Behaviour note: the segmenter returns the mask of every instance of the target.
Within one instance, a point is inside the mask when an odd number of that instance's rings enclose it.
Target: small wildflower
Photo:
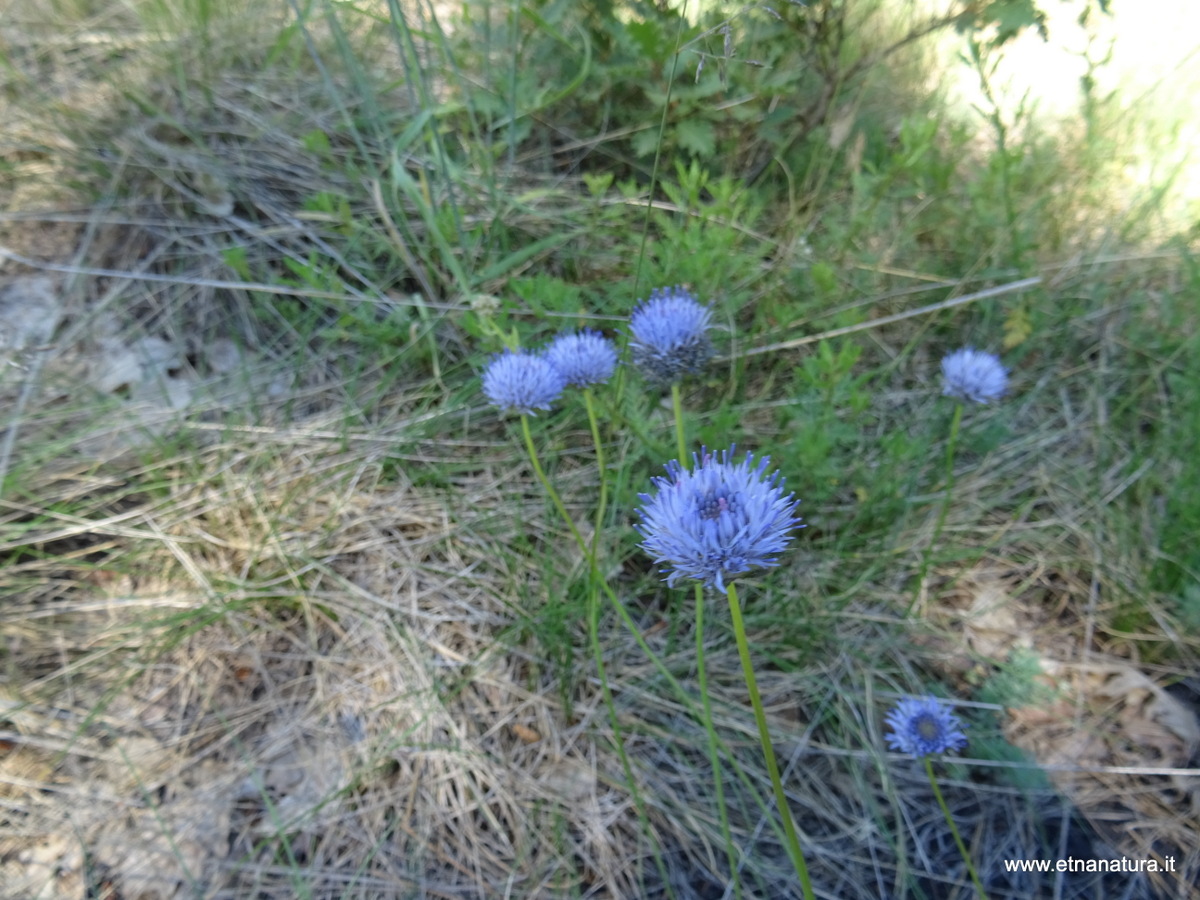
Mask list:
[[[713,456],[704,449],[699,456],[693,455],[693,469],[684,469],[677,460],[665,465],[667,475],[654,478],[655,495],[643,494],[638,531],[643,537],[642,547],[659,563],[669,566],[667,580],[672,587],[681,578],[696,579],[724,593],[728,591],[724,579],[758,568],[778,565],[776,556],[785,549],[798,522],[795,495],[783,493],[783,481],[777,472],[763,477],[770,460],[764,456],[755,466],[752,453],[740,463],[733,463],[734,447]]]
[[[595,330],[585,330],[575,333],[564,333],[557,336],[545,350],[544,356],[560,373],[567,384],[582,387],[606,382],[612,376],[617,364],[617,353],[611,342]]]
[[[957,751],[966,745],[967,739],[960,729],[962,724],[937,697],[903,698],[884,719],[892,727],[893,733],[886,736],[886,740],[891,748],[918,757]]]
[[[630,322],[633,339],[631,344],[634,364],[654,382],[671,384],[685,374],[699,372],[714,353],[707,331],[711,322],[711,310],[697,301],[686,289],[678,286],[651,291],[650,299],[633,310]]]
[[[945,357],[941,364],[944,380],[944,395],[983,404],[1002,396],[1007,388],[1008,372],[995,355],[968,347],[954,352]]]
[[[483,391],[489,402],[502,410],[514,410],[522,414],[536,415],[536,409],[549,410],[565,387],[564,377],[544,358],[519,351],[510,350],[493,357],[483,374],[482,381]]]

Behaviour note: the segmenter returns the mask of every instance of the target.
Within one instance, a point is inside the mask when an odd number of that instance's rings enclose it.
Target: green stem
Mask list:
[[[704,721],[709,732],[709,739],[724,748],[711,726],[711,714],[706,714],[703,719],[681,684],[648,645],[639,628],[606,579],[602,578],[593,559],[590,569],[592,589],[602,591],[641,651],[650,659],[655,668],[673,690],[689,715],[699,721]],[[598,635],[599,604],[595,604],[591,617],[593,635],[592,648],[598,664],[603,693],[614,729],[614,740],[643,828],[649,830],[648,817],[633,774],[632,766],[625,752],[614,704],[606,677]],[[586,557],[589,552],[588,545],[568,514],[557,492],[547,478],[538,458],[526,416],[522,416],[522,429],[527,450],[536,475],[568,527],[580,550]],[[754,790],[750,781],[734,757],[733,768],[736,776],[747,790]],[[811,888],[805,899],[812,900]],[[778,832],[778,827],[772,822],[772,828]],[[661,869],[661,858],[655,860]],[[784,819],[790,828],[790,819]]]
[[[714,776],[714,784],[721,827],[730,869],[730,877],[734,887],[735,897],[741,898],[741,886],[738,874],[737,855],[731,832],[724,792],[722,769],[718,747],[718,740],[713,723],[711,703],[707,683],[704,646],[704,615],[705,601],[703,584],[698,581],[695,585],[696,620],[695,625],[698,680],[704,713],[704,722],[708,739],[708,751]]]
[[[590,388],[584,388],[583,393],[594,445],[600,482],[598,503],[591,546],[591,561],[593,565],[597,565],[597,551],[599,535],[603,526],[607,500],[607,476],[605,456],[600,436],[598,423],[593,396]]]
[[[679,382],[675,380],[671,387],[675,426],[678,461],[680,465],[686,467],[686,443],[684,431],[682,404]]]
[[[969,854],[941,792],[933,772],[930,756],[924,756],[923,761],[930,784],[955,841],[961,856],[965,863],[978,895],[983,900],[988,900],[988,896],[978,876]]]
[[[674,81],[682,52],[684,29],[687,22],[687,4],[686,0],[680,10],[676,33],[675,43],[659,127],[658,138],[653,162],[635,274],[634,289],[633,294],[637,295],[646,254],[646,249],[650,227],[651,215],[654,208],[658,174],[663,153],[663,136],[667,128],[672,99]]]
[[[815,897],[804,857],[784,791],[766,720],[764,709],[757,685],[735,584],[731,583],[727,587],[727,596],[739,654],[759,733],[764,756],[773,787],[777,808],[782,819],[790,855],[800,881],[805,900],[814,900]]]
[[[541,465],[534,445],[527,415],[523,414],[520,416],[524,439],[531,463],[540,482],[550,497],[558,512],[569,528],[577,543],[586,556],[588,552],[588,547],[574,521],[568,513],[558,493],[548,479]]]
[[[689,714],[698,718],[698,712],[679,682],[648,645],[639,628],[606,579],[599,577],[599,569],[593,565],[596,576],[595,581],[633,637],[638,647],[652,662],[658,672],[671,686]],[[580,532],[568,515],[558,494],[545,475],[538,459],[526,418],[522,416],[523,431],[531,462],[541,483],[569,528],[580,550],[586,558],[589,549]]]
[[[656,670],[673,691],[689,716],[698,721],[705,723],[710,739],[716,741],[719,748],[729,754],[735,775],[743,786],[753,797],[760,810],[765,813],[767,809],[757,794],[751,781],[729,749],[711,727],[711,715],[703,715],[695,706],[688,693],[646,641],[641,631],[606,579],[599,577],[598,569],[593,568],[593,582],[604,594],[641,651],[649,659]],[[615,708],[612,704],[607,684],[602,673],[605,697],[609,703],[610,715],[614,717],[614,732],[618,737],[618,751],[625,767],[627,777],[632,778],[632,771],[619,739],[620,731],[615,722]],[[586,554],[588,549],[577,529],[572,529],[581,551]],[[631,790],[639,810],[643,810],[635,783],[631,781]],[[772,829],[786,840],[778,824],[771,822]],[[598,639],[593,646],[594,653],[599,654]],[[598,617],[598,609],[593,613]]]
[[[643,832],[653,841],[653,830],[644,800],[638,787],[633,767],[625,748],[625,743],[615,704],[609,684],[599,636],[600,590],[600,578],[598,570],[593,566],[590,573],[588,626],[590,642],[605,705],[613,732],[612,741],[621,763],[626,782],[629,787]],[[661,859],[656,859],[656,864],[662,877],[666,878],[665,865]]]
[[[599,592],[601,588],[611,591],[600,576],[596,554],[596,541],[603,511],[598,515],[596,532],[590,549],[573,520],[568,514],[559,494],[550,482],[540,463],[526,415],[521,415],[523,435],[531,463],[539,480],[562,518],[569,528],[580,550],[588,560],[589,582],[589,599],[588,620],[591,648],[596,662],[603,695],[613,729],[613,739],[643,830],[648,836],[652,836],[652,828],[644,801],[638,788],[632,765],[626,752],[615,706],[607,679],[599,637]],[[598,428],[589,397],[585,392],[598,458],[603,459]],[[660,855],[656,853],[656,861],[661,877],[667,879],[667,873]],[[605,478],[604,466],[600,463],[601,493],[603,498]]]
[[[676,459],[681,467],[686,467],[686,439],[680,386],[678,381],[674,381],[671,386],[671,390],[676,451]],[[683,595],[672,592],[670,596],[667,618],[669,625],[667,648],[667,655],[673,654],[681,618],[679,613]]]
[[[946,490],[941,511],[934,531],[934,542],[938,539],[944,524],[954,485],[954,461],[964,407],[963,402],[957,402],[953,414],[947,446],[945,461],[945,470]]]
[[[923,555],[922,562],[914,589],[914,594],[905,613],[906,617],[910,615],[918,600],[930,566],[933,550],[939,539],[948,513],[954,486],[954,460],[963,412],[963,402],[956,403],[950,429],[945,458],[945,490],[932,538]]]
[[[670,687],[689,716],[695,720],[703,722],[701,711],[697,709],[690,696],[670,670],[654,652],[647,643],[639,627],[606,580],[600,579],[600,587],[641,651],[651,662],[659,674]],[[765,816],[767,808],[759,796],[749,777],[744,771],[731,751],[713,731],[712,735],[718,742],[719,747],[728,754],[736,777]],[[780,838],[786,840],[781,827],[772,820],[770,826]]]
[[[618,401],[606,395],[602,395],[597,404],[603,408],[607,418],[612,424],[615,429],[623,428],[632,432],[644,447],[655,457],[664,457],[669,451],[666,447],[646,430],[643,423],[636,418],[626,414]],[[619,374],[623,373],[624,367],[620,367]]]
[[[713,722],[711,701],[708,689],[704,651],[704,619],[705,603],[703,583],[697,582],[695,586],[695,622],[698,681],[704,714],[703,724],[706,730],[710,762],[714,775],[714,784],[721,826],[730,868],[730,874],[736,897],[741,897],[741,884],[738,876],[737,855],[731,832],[724,793],[722,767],[718,747],[719,741]],[[671,387],[678,461],[681,466],[686,465],[686,441],[680,384],[676,380]]]
[[[632,769],[625,754],[618,721],[607,678],[599,636],[600,598],[600,581],[598,565],[598,541],[604,519],[607,497],[607,472],[593,396],[590,388],[584,388],[583,393],[595,450],[600,481],[600,494],[589,556],[590,570],[588,617],[589,637],[606,705],[609,711],[619,753],[626,771],[626,775],[632,785]]]

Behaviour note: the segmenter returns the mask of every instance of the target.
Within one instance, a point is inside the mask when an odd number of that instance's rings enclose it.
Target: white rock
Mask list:
[[[62,305],[53,281],[46,276],[17,278],[0,288],[0,361],[20,350],[45,344],[50,341],[62,317]]]
[[[205,354],[209,366],[213,372],[220,374],[228,374],[237,370],[242,366],[243,356],[241,350],[233,341],[226,338],[220,338],[213,341],[207,346]]]

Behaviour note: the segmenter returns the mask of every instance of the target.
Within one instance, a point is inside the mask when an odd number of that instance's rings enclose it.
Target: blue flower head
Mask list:
[[[557,336],[546,349],[543,355],[560,373],[567,384],[580,387],[607,382],[617,366],[617,353],[612,343],[597,331],[584,330],[576,333],[563,333]]]
[[[674,382],[685,374],[700,372],[714,352],[707,332],[711,322],[711,310],[697,301],[686,289],[677,286],[652,291],[649,299],[634,309],[630,322],[633,339],[631,344],[634,364],[652,381],[663,384]]]
[[[536,409],[549,410],[566,386],[564,378],[555,367],[543,358],[520,351],[509,350],[494,356],[485,369],[482,378],[483,391],[489,402],[502,410],[514,410],[522,414],[536,415]]]
[[[884,719],[892,727],[893,733],[886,736],[886,740],[891,748],[918,757],[957,751],[966,745],[967,739],[960,729],[962,724],[936,696],[903,698]]]
[[[697,580],[724,593],[728,590],[724,579],[760,567],[777,566],[777,555],[785,549],[799,521],[793,494],[784,495],[782,479],[777,472],[764,476],[769,460],[766,456],[756,464],[751,453],[740,463],[733,462],[735,448],[713,455],[703,448],[699,456],[693,455],[693,469],[684,469],[677,460],[665,465],[667,475],[654,478],[655,495],[640,494],[643,504],[639,511],[642,521],[636,528],[643,537],[642,547],[658,563],[667,567],[667,581],[672,587],[681,578]]]
[[[956,351],[945,357],[941,364],[944,380],[944,395],[983,404],[1002,396],[1007,388],[1008,372],[995,355],[968,347]]]

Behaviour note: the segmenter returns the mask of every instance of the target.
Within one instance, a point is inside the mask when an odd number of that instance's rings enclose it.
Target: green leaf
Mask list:
[[[593,198],[598,199],[604,196],[612,185],[614,180],[614,175],[611,173],[592,173],[584,172],[582,175],[584,182],[589,193]]]
[[[810,268],[810,276],[817,291],[821,295],[832,293],[837,287],[836,275],[832,266],[824,262],[817,262]]]
[[[1003,324],[1003,346],[1004,350],[1010,350],[1022,344],[1032,333],[1033,327],[1028,310],[1024,305],[1018,305],[1009,312]]]
[[[547,254],[576,238],[575,232],[565,232],[546,237],[525,246],[511,254],[491,264],[477,276],[480,281],[489,281],[499,277],[523,265],[538,255]]]
[[[997,29],[997,35],[993,44],[999,46],[1017,35],[1027,27],[1036,27],[1045,39],[1047,36],[1045,28],[1045,14],[1038,10],[1032,0],[994,0],[983,12],[984,20],[995,25]]]
[[[331,144],[328,135],[323,131],[319,129],[308,132],[302,138],[302,143],[306,150],[324,157],[328,157],[331,152]]]
[[[632,145],[634,153],[640,157],[648,157],[653,156],[658,146],[659,140],[659,128],[653,127],[637,133],[632,140]]]
[[[662,28],[659,23],[652,21],[630,22],[626,24],[625,29],[628,35],[641,51],[644,56],[653,61],[662,62],[668,57],[670,46],[664,37]]]
[[[226,248],[222,253],[223,262],[243,281],[252,281],[246,248],[242,244]]]
[[[696,156],[703,158],[710,158],[715,155],[715,133],[712,123],[702,120],[691,119],[680,122],[676,129],[676,136],[681,148],[688,150]]]

